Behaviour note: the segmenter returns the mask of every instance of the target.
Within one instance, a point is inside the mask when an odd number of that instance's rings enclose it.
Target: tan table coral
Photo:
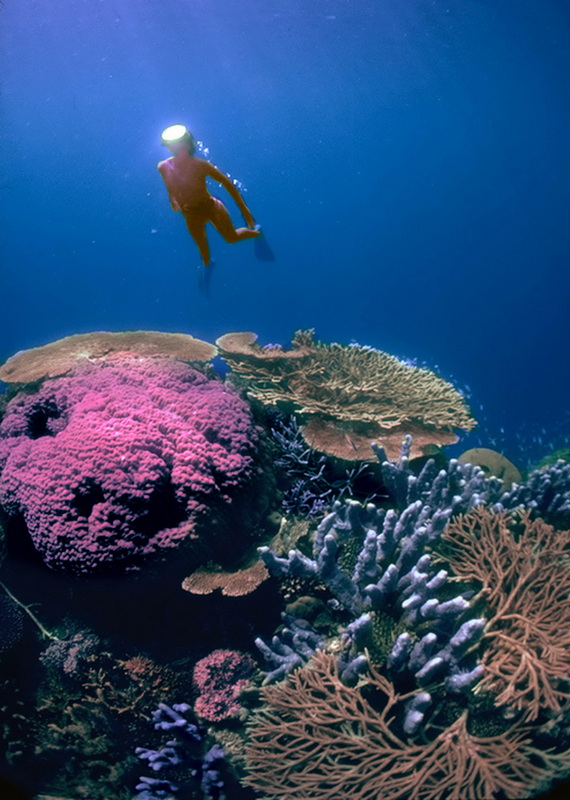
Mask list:
[[[64,375],[83,362],[103,359],[120,354],[126,354],[147,357],[165,356],[187,362],[205,362],[211,360],[217,353],[216,346],[182,333],[168,333],[152,331],[127,331],[125,332],[94,332],[69,336],[39,347],[18,352],[4,363],[0,369],[0,380],[9,383],[27,383],[46,378]]]
[[[398,459],[403,437],[409,433],[413,436],[412,457],[424,455],[432,445],[439,446],[456,442],[455,428],[470,430],[476,424],[461,394],[449,383],[427,369],[407,364],[382,351],[356,345],[326,344],[314,340],[312,331],[298,331],[293,338],[290,351],[277,346],[259,347],[256,335],[250,332],[225,334],[215,342],[233,372],[244,380],[249,394],[261,402],[297,416],[302,424],[301,430],[306,441],[313,448],[346,460],[375,460],[370,444],[373,440],[382,445],[390,459]]]

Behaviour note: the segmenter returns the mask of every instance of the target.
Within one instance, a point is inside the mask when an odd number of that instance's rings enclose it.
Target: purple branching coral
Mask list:
[[[152,719],[155,730],[165,731],[174,738],[170,739],[158,749],[137,747],[135,752],[139,759],[146,762],[153,772],[161,773],[160,777],[141,776],[136,787],[136,800],[160,800],[177,796],[189,796],[189,790],[199,788],[205,800],[223,800],[224,781],[219,769],[224,759],[224,749],[215,743],[203,754],[203,738],[198,728],[186,718],[191,710],[189,704],[183,703],[171,706],[161,703],[153,714]],[[175,770],[175,779],[164,778],[162,772],[165,768],[170,773]]]
[[[256,474],[256,452],[259,436],[248,406],[233,389],[182,363],[166,359],[145,360],[125,357],[113,362],[85,365],[66,377],[46,381],[35,394],[19,395],[9,403],[0,427],[0,501],[8,515],[23,518],[34,545],[50,568],[77,573],[88,573],[107,568],[135,569],[142,558],[174,548],[194,533],[197,521],[213,510],[234,502]]]
[[[285,558],[278,557],[267,548],[260,548],[261,556],[270,572],[278,577],[318,578],[329,590],[337,609],[353,615],[353,621],[345,626],[341,637],[343,652],[339,664],[342,680],[351,685],[368,664],[363,652],[374,636],[374,613],[389,613],[405,629],[394,642],[388,658],[389,667],[395,672],[408,671],[414,675],[419,685],[427,685],[437,679],[445,680],[448,691],[461,691],[480,678],[480,669],[473,663],[467,670],[461,659],[481,635],[485,620],[474,619],[466,592],[450,596],[447,571],[435,567],[427,548],[441,535],[449,518],[448,512],[429,513],[419,501],[413,502],[402,514],[349,501],[335,504],[333,510],[319,525],[314,538],[312,558],[294,550]],[[360,550],[349,567],[342,551],[358,542]]]
[[[482,502],[500,497],[501,481],[487,481],[479,468],[451,462],[448,469],[438,470],[433,461],[428,461],[417,477],[409,468],[407,460],[412,437],[405,437],[399,462],[387,462],[381,448],[376,449],[382,468],[384,483],[396,508],[386,510],[371,504],[363,505],[354,501],[336,502],[332,510],[320,523],[313,539],[311,557],[296,549],[282,558],[266,547],[260,549],[261,556],[269,571],[278,578],[318,579],[330,592],[329,608],[353,618],[342,626],[339,668],[342,680],[351,686],[369,665],[364,649],[370,649],[379,619],[391,618],[394,637],[387,647],[386,663],[394,674],[411,674],[420,687],[443,681],[447,691],[461,692],[473,685],[481,676],[482,670],[470,654],[482,633],[485,620],[477,618],[470,604],[471,591],[451,592],[447,572],[434,564],[431,548],[440,537],[453,514],[466,511]],[[290,621],[284,632],[274,638],[270,647],[258,639],[256,643],[273,667],[265,680],[278,680],[295,667],[306,662],[321,645],[318,635],[305,621]],[[424,700],[410,709],[410,719],[420,720],[420,706],[427,705]]]

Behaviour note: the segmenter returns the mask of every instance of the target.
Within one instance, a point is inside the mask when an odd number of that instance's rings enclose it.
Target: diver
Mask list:
[[[195,157],[196,142],[190,131],[183,124],[176,124],[166,128],[162,133],[161,141],[174,156],[159,162],[158,168],[168,191],[172,208],[175,212],[181,211],[185,219],[188,230],[198,247],[204,266],[209,266],[211,262],[205,226],[209,221],[228,243],[261,236],[260,227],[255,225],[254,218],[237,189],[230,179],[208,161]],[[208,176],[223,186],[234,200],[245,220],[247,227],[234,228],[230,215],[223,202],[209,193],[206,184]]]

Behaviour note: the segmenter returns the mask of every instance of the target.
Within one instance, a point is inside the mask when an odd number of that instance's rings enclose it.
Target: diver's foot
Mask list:
[[[257,232],[258,232],[259,236],[263,236],[263,233],[262,228],[260,224],[255,224],[253,230]]]

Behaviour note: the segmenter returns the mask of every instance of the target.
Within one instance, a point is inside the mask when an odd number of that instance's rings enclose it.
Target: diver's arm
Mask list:
[[[215,180],[223,186],[228,192],[236,204],[249,228],[253,228],[255,224],[254,218],[239,192],[231,180],[214,166],[208,162],[206,173],[207,175]]]
[[[166,186],[169,196],[171,206],[173,211],[177,212],[181,210],[181,208],[178,202],[171,192],[168,185],[167,174],[168,166],[167,161],[161,161],[157,166],[158,170],[162,177]]]

